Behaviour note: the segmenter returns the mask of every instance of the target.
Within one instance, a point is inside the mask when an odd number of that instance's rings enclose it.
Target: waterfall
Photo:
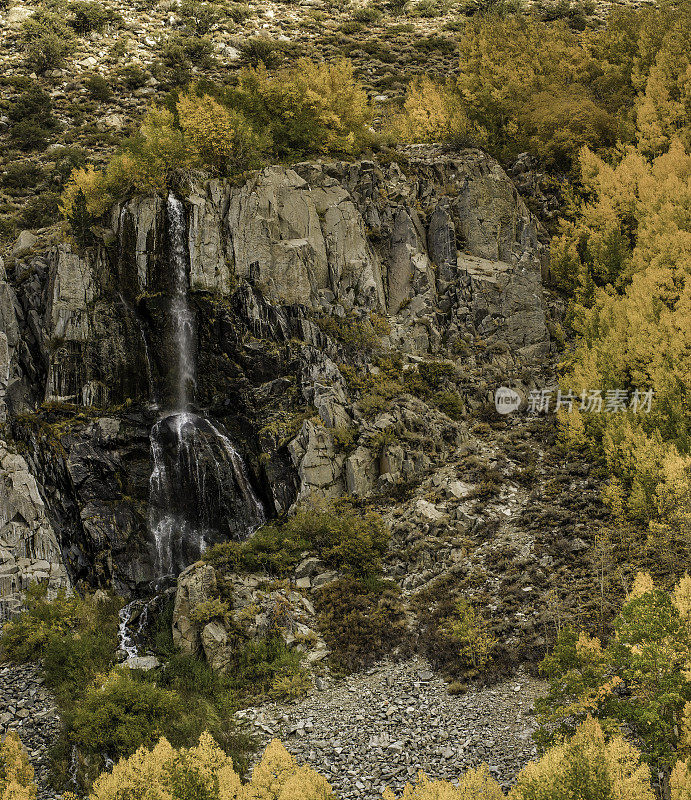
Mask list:
[[[138,656],[138,649],[131,634],[128,629],[128,625],[132,615],[132,610],[138,601],[132,601],[119,610],[119,614],[118,637],[119,649],[126,653],[128,659]]]
[[[128,660],[139,656],[139,649],[136,637],[141,638],[148,621],[148,603],[142,606],[142,602],[138,600],[133,600],[120,609],[118,615],[119,619],[118,630],[118,649],[124,652]],[[138,623],[136,633],[133,634],[129,627],[132,619],[137,610],[139,613]]]
[[[189,410],[196,389],[194,316],[189,304],[189,261],[186,240],[186,224],[183,203],[170,193],[167,201],[169,266],[171,273],[171,290],[169,335],[171,347],[171,394],[172,409],[153,426],[150,437],[153,465],[149,488],[149,528],[155,548],[155,569],[158,578],[175,575],[199,558],[209,544],[230,539],[243,540],[265,522],[264,510],[252,486],[243,460],[227,433],[221,425]]]
[[[151,446],[154,465],[150,481],[149,525],[156,546],[156,568],[159,577],[174,574],[199,558],[209,544],[230,539],[243,540],[265,522],[264,510],[251,484],[244,461],[222,427],[205,417],[187,412],[178,412],[165,416],[156,423],[151,432]]]
[[[184,411],[188,408],[190,389],[195,389],[194,328],[194,320],[188,301],[188,260],[186,242],[186,229],[184,208],[180,200],[170,193],[167,204],[169,229],[170,266],[172,270],[172,284],[171,317],[174,341],[177,357],[177,388],[175,410]]]

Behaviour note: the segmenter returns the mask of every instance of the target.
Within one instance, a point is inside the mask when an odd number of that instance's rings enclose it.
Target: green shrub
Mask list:
[[[59,68],[64,65],[68,55],[72,52],[73,48],[69,40],[65,40],[57,33],[53,31],[46,31],[41,35],[31,39],[25,46],[25,53],[27,65],[31,70],[40,73]]]
[[[41,39],[46,33],[50,33],[54,34],[66,44],[73,48],[75,35],[62,14],[45,10],[38,10],[22,23],[21,30],[21,37],[24,44]]]
[[[357,428],[350,426],[344,426],[331,429],[331,433],[335,448],[340,452],[348,452],[353,449],[358,433]]]
[[[69,147],[59,146],[50,149],[49,157],[54,164],[53,179],[56,184],[63,186],[69,178],[73,170],[81,168],[86,164],[87,156],[87,151],[80,147]]]
[[[87,689],[84,698],[76,703],[65,719],[70,743],[77,746],[83,754],[104,753],[114,759],[131,755],[141,746],[150,746],[156,743],[171,720],[183,713],[183,705],[180,696],[173,692],[134,678],[126,668],[111,672],[104,682],[99,682]]]
[[[224,10],[226,15],[234,22],[238,24],[241,23],[251,15],[251,11],[248,4],[236,2],[237,3],[229,3]]]
[[[176,85],[185,84],[189,78],[189,69],[193,66],[203,69],[208,69],[212,67],[214,62],[213,55],[213,42],[206,36],[185,36],[179,35],[168,40],[162,52],[163,64],[170,74],[177,76],[172,82]],[[188,75],[186,79],[182,78],[184,74]]]
[[[4,215],[0,217],[0,241],[8,243],[17,237],[17,224],[16,219],[12,216]]]
[[[247,756],[256,747],[251,738],[238,722],[235,713],[238,709],[240,692],[237,678],[213,670],[204,659],[194,656],[173,652],[166,660],[162,668],[154,673],[148,672],[140,678],[149,681],[181,698],[184,710],[180,717],[167,720],[164,726],[165,736],[179,747],[193,743],[204,731],[210,732],[226,753],[232,756],[238,768],[244,769],[247,765]]]
[[[242,698],[256,698],[268,696],[276,684],[282,679],[301,674],[301,655],[298,651],[288,648],[280,637],[268,637],[263,639],[247,641],[236,649],[228,673],[231,686]]]
[[[274,67],[281,63],[283,59],[285,51],[285,47],[282,43],[263,37],[252,37],[241,44],[241,51],[242,55],[252,67],[257,67],[261,64],[267,67]]]
[[[427,385],[432,390],[438,390],[442,388],[447,380],[452,379],[456,374],[456,368],[451,364],[445,362],[433,361],[423,361],[418,366],[418,372]]]
[[[42,126],[49,129],[56,127],[57,123],[52,111],[52,102],[50,96],[41,88],[39,84],[34,82],[20,94],[18,98],[9,104],[8,115],[12,121],[31,119]]]
[[[200,88],[178,97],[171,93],[166,107],[154,106],[145,117],[138,133],[126,141],[104,170],[82,169],[75,171],[63,194],[62,212],[71,210],[79,189],[85,193],[88,213],[96,220],[117,200],[123,199],[133,192],[154,193],[166,191],[169,175],[179,169],[198,167],[223,175],[233,175],[258,165],[264,152],[278,158],[316,153],[354,153],[360,151],[370,137],[371,110],[366,93],[354,78],[351,64],[342,60],[332,64],[318,64],[301,58],[294,66],[270,76],[264,68],[242,71],[236,88],[211,87],[208,81]],[[173,82],[187,83],[190,63],[184,48],[179,42],[167,45]],[[121,80],[138,85],[146,77],[139,69],[131,65],[119,71]],[[385,323],[373,314],[366,334],[375,337],[384,333]],[[209,42],[200,44],[204,53]],[[353,340],[361,341],[354,333]]]
[[[495,642],[490,633],[487,624],[464,597],[455,598],[446,596],[435,604],[423,608],[420,621],[422,634],[421,638],[423,649],[429,659],[451,676],[456,677],[473,678],[489,663]]]
[[[353,14],[353,19],[358,22],[370,25],[379,21],[382,16],[381,10],[371,5],[369,5],[355,11]]]
[[[121,66],[116,69],[116,74],[119,81],[129,90],[135,90],[144,87],[147,81],[152,76],[148,72],[139,65],[134,63],[130,63]]]
[[[74,240],[80,248],[85,248],[91,246],[94,241],[94,237],[92,228],[95,221],[92,215],[88,210],[86,197],[82,189],[78,190],[70,209],[65,211],[65,217],[69,227],[70,233]]]
[[[190,614],[190,620],[197,625],[204,625],[214,619],[223,617],[229,612],[229,605],[219,598],[215,598],[202,602],[195,606]]]
[[[197,2],[197,0],[183,0],[180,5],[178,11],[186,26],[193,35],[198,36],[204,36],[212,30],[221,19],[220,7],[214,3],[204,2]]]
[[[27,228],[39,228],[46,227],[54,223],[59,216],[59,210],[60,196],[57,192],[46,191],[29,199],[21,211],[21,222]]]
[[[334,315],[325,315],[317,318],[316,322],[324,333],[342,342],[350,348],[356,351],[370,352],[378,346],[380,334],[373,323],[371,317],[361,317],[351,313],[342,318]]]
[[[44,174],[42,167],[38,164],[31,161],[17,161],[7,165],[2,176],[2,184],[5,188],[14,189],[22,189],[36,186],[43,180]]]
[[[446,54],[452,54],[456,49],[456,45],[454,41],[447,37],[436,35],[430,35],[430,36],[419,38],[414,41],[413,46],[417,49],[428,53],[433,51],[437,51]]]
[[[108,102],[112,97],[113,92],[109,82],[103,76],[94,74],[87,77],[84,85],[91,98],[100,102]]]
[[[433,18],[442,15],[446,9],[446,3],[441,0],[419,0],[408,10],[408,15],[412,17]]]
[[[109,23],[114,22],[120,19],[119,15],[102,3],[95,0],[76,0],[76,2],[71,2],[68,7],[72,14],[72,18],[69,21],[70,26],[80,35],[88,34],[93,31],[101,31]]]
[[[272,524],[262,527],[249,539],[242,543],[228,542],[210,548],[205,555],[206,560],[218,567],[254,572],[263,571],[276,575],[286,575],[296,566],[305,550],[315,551],[329,566],[357,576],[378,574],[381,568],[381,558],[387,548],[389,535],[381,519],[371,511],[360,515],[345,506],[332,512],[302,508],[292,517],[281,524]]]
[[[433,397],[433,404],[449,417],[454,420],[459,420],[463,418],[465,410],[465,406],[462,399],[458,393],[454,391],[438,391]]]
[[[360,22],[353,20],[347,20],[341,24],[340,28],[341,32],[347,35],[352,35],[360,33],[364,30],[365,27],[362,22]]]
[[[301,670],[288,674],[278,675],[273,682],[269,694],[272,699],[279,702],[290,702],[304,697],[309,691],[312,685],[309,675],[305,672]]]
[[[315,606],[318,616],[318,628],[332,652],[332,658],[339,668],[352,670],[364,667],[406,644],[407,638],[406,615],[398,586],[393,582],[344,578],[319,589],[316,595]]]
[[[68,596],[62,589],[54,600],[47,600],[47,589],[45,585],[33,584],[27,590],[26,604],[27,610],[5,625],[0,636],[0,650],[5,659],[17,662],[42,660],[47,682],[58,691],[61,696],[76,692],[98,672],[107,672],[113,663],[117,640],[117,601],[95,602],[91,597],[80,598],[75,594]]]
[[[180,41],[167,40],[161,52],[162,62],[166,79],[171,86],[176,87],[186,86],[189,82],[191,77],[191,64],[186,52]]]
[[[22,120],[13,124],[10,132],[10,136],[13,142],[23,151],[27,152],[33,150],[43,149],[47,142],[50,132],[32,120]]]

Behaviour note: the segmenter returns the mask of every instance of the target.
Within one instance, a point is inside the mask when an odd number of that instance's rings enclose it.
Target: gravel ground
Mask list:
[[[545,684],[521,671],[510,679],[486,688],[471,689],[463,695],[449,696],[444,682],[423,659],[394,663],[384,662],[369,671],[351,676],[294,704],[250,709],[240,713],[254,723],[263,744],[278,737],[299,762],[309,764],[328,779],[341,798],[378,799],[385,787],[398,791],[422,769],[430,778],[454,780],[467,768],[486,762],[494,776],[507,787],[519,769],[538,754],[531,737],[537,725],[531,713],[534,700],[545,692]]]

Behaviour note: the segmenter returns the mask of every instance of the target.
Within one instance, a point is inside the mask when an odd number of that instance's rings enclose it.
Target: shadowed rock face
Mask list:
[[[222,439],[199,420],[204,416],[234,443],[269,514],[284,512],[298,499],[334,498],[347,493],[362,497],[420,478],[442,465],[468,435],[462,416],[485,403],[500,374],[522,381],[549,350],[539,277],[547,253],[537,224],[498,163],[477,149],[445,154],[432,148],[409,148],[397,163],[337,162],[265,168],[240,185],[214,180],[196,183],[182,202],[184,209],[180,246],[188,275],[189,307],[195,332],[195,420],[173,434],[170,418],[158,427],[166,470],[176,472],[171,516],[205,532],[210,541],[236,537],[256,523]],[[155,401],[170,409],[172,362],[168,321],[173,284],[169,254],[169,215],[163,198],[138,198],[112,210],[110,244],[82,254],[65,245],[17,258],[12,275],[0,285],[0,410],[33,455],[30,464],[72,576],[129,590],[154,578],[151,513],[160,521],[156,497],[150,505],[150,479],[155,470],[148,434],[161,416]],[[364,412],[359,402],[363,393],[345,380],[340,367],[350,365],[358,376],[377,376],[372,347],[380,354],[401,355],[403,372],[428,359],[451,361],[466,378],[453,387],[460,400],[453,419],[428,399],[400,390],[381,407]],[[343,320],[366,324],[373,314],[381,321],[373,342],[361,347],[338,337]],[[191,439],[201,455],[192,459],[184,454]],[[174,573],[193,553],[173,557]],[[51,404],[36,414],[36,401]],[[343,447],[343,431],[353,442]]]
[[[239,187],[217,180],[197,185],[186,200],[188,222],[189,290],[228,298],[245,282],[256,287],[273,306],[301,306],[309,311],[339,315],[346,311],[376,311],[393,317],[390,344],[407,352],[442,353],[466,330],[477,334],[490,344],[499,340],[527,361],[544,353],[548,342],[541,299],[540,271],[546,256],[535,221],[498,163],[477,149],[446,156],[413,147],[404,173],[396,162],[384,167],[373,162],[312,164],[265,168]],[[147,357],[129,313],[123,314],[123,301],[137,307],[145,325],[159,382],[168,373],[162,338],[166,298],[172,290],[164,203],[155,198],[133,200],[113,212],[112,224],[119,243],[108,256],[99,252],[82,257],[62,247],[53,253],[44,326],[50,349],[46,398],[96,405],[119,402],[127,392],[148,393],[142,367]],[[123,299],[113,304],[113,283]]]

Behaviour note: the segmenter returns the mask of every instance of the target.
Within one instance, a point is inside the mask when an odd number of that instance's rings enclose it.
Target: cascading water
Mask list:
[[[141,601],[134,600],[121,608],[119,612],[118,639],[119,650],[126,654],[127,659],[133,658],[139,656],[139,650],[134,636],[129,627],[130,622],[133,616],[134,609],[140,607]],[[140,637],[146,625],[148,615],[147,613],[148,607],[146,604],[140,611],[138,628],[136,634]]]
[[[171,315],[174,342],[177,355],[177,393],[175,409],[179,411],[186,411],[189,404],[189,391],[195,387],[194,330],[194,319],[188,301],[188,262],[185,238],[186,228],[183,204],[171,193],[167,203],[169,227],[168,232],[173,283],[172,288]]]
[[[149,525],[155,547],[155,565],[158,578],[176,574],[199,557],[209,544],[230,539],[243,540],[265,521],[264,510],[253,489],[243,460],[222,426],[188,410],[196,388],[194,315],[188,303],[188,263],[184,206],[171,193],[167,202],[168,224],[169,266],[172,281],[170,313],[171,373],[172,381],[170,385],[173,410],[158,421],[151,431],[152,472],[150,480]]]

